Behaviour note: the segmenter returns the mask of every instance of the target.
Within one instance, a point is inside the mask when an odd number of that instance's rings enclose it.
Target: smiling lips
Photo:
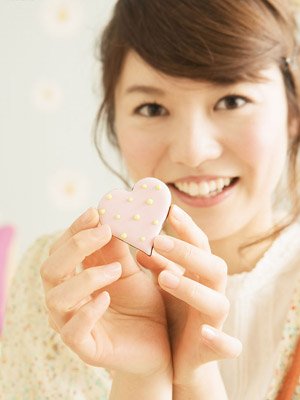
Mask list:
[[[230,186],[235,178],[223,177],[215,179],[207,180],[199,182],[191,181],[193,182],[180,182],[174,183],[174,186],[180,191],[193,197],[211,197],[216,195],[224,190],[224,188]]]
[[[168,184],[171,191],[180,201],[191,207],[211,207],[221,203],[227,198],[231,196],[235,191],[236,186],[240,179],[239,177],[217,176],[204,176],[200,178],[192,177]]]

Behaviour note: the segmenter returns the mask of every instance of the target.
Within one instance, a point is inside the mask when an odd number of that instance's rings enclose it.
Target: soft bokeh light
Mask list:
[[[64,210],[76,209],[83,206],[90,194],[91,187],[91,183],[88,178],[84,173],[78,171],[72,170],[57,170],[54,174],[50,176],[47,187],[50,202],[58,208]]]
[[[84,13],[83,2],[75,0],[46,0],[42,5],[40,11],[40,20],[42,25],[46,32],[54,36],[62,37],[66,37],[71,36],[79,32],[82,27]]]
[[[55,111],[60,108],[63,101],[63,93],[61,88],[58,83],[54,81],[43,79],[41,79],[34,84],[31,95],[32,102],[34,106],[38,109],[42,111],[51,112]]]

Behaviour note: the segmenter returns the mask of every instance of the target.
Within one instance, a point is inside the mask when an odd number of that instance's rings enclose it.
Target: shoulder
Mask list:
[[[63,232],[59,231],[51,234],[47,234],[39,237],[30,245],[22,256],[20,260],[14,273],[14,277],[12,281],[11,287],[13,287],[20,281],[24,282],[24,278],[26,281],[26,276],[33,275],[36,277],[39,277],[38,271],[41,265],[46,259],[49,255],[49,252],[52,246],[58,239]]]
[[[40,276],[40,268],[42,264],[46,259],[48,257],[50,248],[60,236],[62,232],[58,232],[48,235],[44,235],[36,239],[27,250],[22,257],[15,270],[14,275],[10,284],[9,287],[5,317],[4,332],[10,325],[14,326],[14,322],[15,320],[23,317],[24,321],[28,319],[30,313],[30,318],[33,318],[33,316],[43,314],[44,302],[44,298],[42,282]]]
[[[27,250],[23,256],[21,260],[20,265],[25,264],[23,263],[38,262],[45,259],[49,255],[49,251],[51,247],[57,240],[61,235],[63,233],[59,231],[55,233],[41,236],[35,240]]]

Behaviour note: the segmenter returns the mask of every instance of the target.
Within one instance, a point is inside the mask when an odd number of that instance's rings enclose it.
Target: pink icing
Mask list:
[[[155,178],[149,177],[141,180],[136,183],[131,191],[116,189],[109,192],[101,199],[98,206],[101,224],[109,224],[113,235],[149,255],[152,253],[154,239],[160,232],[164,222],[167,217],[171,203],[171,194],[166,184]]]

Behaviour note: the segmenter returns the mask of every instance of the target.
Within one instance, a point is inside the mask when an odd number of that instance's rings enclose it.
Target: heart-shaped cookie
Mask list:
[[[167,217],[171,203],[171,194],[169,188],[161,181],[153,177],[149,177],[141,180],[136,183],[131,191],[116,189],[109,192],[100,200],[98,207],[101,223],[110,225],[113,236],[118,238],[149,255],[152,255],[153,243],[154,239],[160,232],[164,222]]]

